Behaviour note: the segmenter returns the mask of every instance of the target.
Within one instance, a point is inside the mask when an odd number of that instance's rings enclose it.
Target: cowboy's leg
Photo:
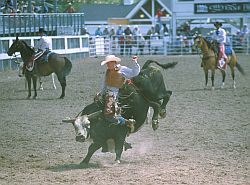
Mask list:
[[[225,48],[224,44],[220,44],[219,47],[218,61],[217,64],[219,68],[225,68],[225,62],[226,64],[225,59],[226,59],[225,56]]]

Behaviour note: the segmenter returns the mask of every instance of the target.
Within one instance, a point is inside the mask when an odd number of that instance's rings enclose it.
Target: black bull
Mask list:
[[[155,63],[165,69],[174,67],[178,63],[161,64],[155,61],[149,60],[144,64],[140,73],[137,77],[132,78],[132,83],[126,83],[119,93],[119,96],[122,109],[122,116],[128,119],[131,118],[135,119],[136,123],[134,126],[135,128],[134,132],[138,131],[145,121],[149,107],[152,106],[154,110],[153,121],[156,120],[154,124],[152,125],[154,130],[158,127],[158,113],[165,112],[166,105],[172,93],[172,92],[166,90],[163,78],[161,71],[157,68],[149,65],[152,63]],[[121,156],[125,139],[129,131],[128,127],[124,125],[117,125],[105,122],[103,114],[98,114],[100,115],[89,119],[90,121],[90,131],[89,129],[90,136],[93,140],[93,143],[89,146],[87,155],[82,162],[82,164],[87,164],[92,156],[97,150],[106,145],[106,141],[109,139],[114,139],[115,145],[116,161],[120,161]],[[103,104],[99,101],[100,102],[95,102],[85,107],[81,113],[81,115],[88,115],[92,113],[103,109]]]

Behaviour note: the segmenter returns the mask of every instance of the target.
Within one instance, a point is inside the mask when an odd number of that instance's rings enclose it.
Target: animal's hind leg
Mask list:
[[[57,77],[59,81],[62,88],[61,96],[58,98],[63,99],[65,97],[65,93],[66,83],[66,78],[67,77],[63,76],[63,73],[59,73],[59,75],[57,72]]]
[[[152,105],[152,107],[154,111],[152,119],[152,127],[154,131],[159,127],[158,115],[160,110],[160,106],[154,105]]]
[[[161,117],[161,118],[165,118],[166,116],[166,106],[169,100],[171,95],[172,95],[172,91],[167,91],[167,92],[164,98],[163,97],[163,102],[162,102],[159,114]]]
[[[205,89],[207,87],[208,81],[208,70],[206,70],[203,68],[204,69],[205,79]]]
[[[115,149],[116,157],[115,161],[118,163],[120,163],[122,153],[123,149],[123,146],[125,141],[126,133],[122,134],[120,134],[118,138],[115,139]],[[122,136],[123,134],[124,136],[124,137]]]
[[[223,90],[225,83],[225,78],[226,74],[224,70],[221,70],[222,76],[222,83],[221,87]]]
[[[27,75],[25,75],[28,85],[28,94],[27,98],[28,100],[31,96],[31,76]]]
[[[233,82],[233,88],[235,89],[236,88],[235,75],[235,71],[233,66],[230,66],[231,74]]]
[[[34,100],[37,96],[37,86],[36,88],[37,84],[37,77],[36,76],[32,76],[33,86],[34,90],[34,94],[33,98]]]
[[[100,146],[102,145],[95,143],[93,143],[89,146],[88,151],[88,152],[86,156],[80,164],[88,164],[90,160],[90,159],[95,152],[102,147]]]
[[[215,70],[214,68],[211,72],[211,78],[212,86],[212,90],[214,90],[214,78],[215,74]]]

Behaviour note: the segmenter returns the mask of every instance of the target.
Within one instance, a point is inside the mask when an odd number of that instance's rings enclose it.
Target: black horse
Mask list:
[[[76,131],[76,141],[84,142],[89,137],[93,139],[93,143],[89,146],[87,155],[81,163],[82,164],[87,164],[92,156],[98,149],[106,147],[106,141],[113,138],[115,145],[116,160],[119,164],[123,148],[127,134],[132,131],[133,133],[138,131],[145,121],[147,117],[147,113],[150,106],[152,106],[155,108],[159,108],[162,106],[160,105],[155,106],[155,104],[159,104],[159,98],[147,97],[144,89],[139,87],[130,82],[125,84],[119,92],[119,101],[121,104],[122,112],[122,116],[128,119],[132,118],[136,121],[133,131],[125,125],[119,125],[107,122],[104,117],[101,111],[104,107],[103,98],[101,98],[97,101],[87,106],[81,111],[80,116],[75,119],[62,121],[67,122],[73,123]],[[171,96],[172,92],[164,90],[165,91],[155,93],[156,97],[159,93],[165,95],[163,102],[163,107],[165,107]],[[144,69],[148,68],[150,63],[155,61],[150,61],[145,63],[144,67],[139,75],[143,75]],[[161,78],[157,79],[147,78],[148,84],[152,83],[152,80],[160,80],[164,80]],[[154,68],[150,68],[152,73],[162,73]],[[176,64],[167,64],[167,68],[172,67]],[[154,99],[158,100],[155,102],[151,101]],[[159,109],[155,111],[159,114]],[[160,64],[161,68],[165,65]],[[89,119],[86,120],[86,114]],[[163,85],[165,86],[163,81]]]
[[[34,57],[36,53],[33,48],[30,47],[24,40],[20,40],[17,35],[16,39],[8,50],[7,55],[11,56],[16,52],[20,52],[22,60],[23,60],[25,68],[24,69],[24,73],[28,83],[28,95],[27,99],[31,97],[31,78],[33,82],[34,94],[33,98],[35,99],[37,96],[37,92],[36,88],[37,84],[37,80],[38,76],[47,76],[54,72],[57,76],[62,88],[62,92],[60,97],[61,99],[65,97],[66,80],[66,76],[70,73],[72,67],[72,63],[71,62],[68,58],[64,57],[52,52],[47,53],[48,61],[49,62],[41,61],[34,61]]]

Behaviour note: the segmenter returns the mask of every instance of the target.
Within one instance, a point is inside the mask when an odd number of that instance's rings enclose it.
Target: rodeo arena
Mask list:
[[[52,185],[56,184],[71,185],[128,185],[173,185],[177,184],[198,185],[250,185],[250,179],[250,32],[250,0],[125,0],[121,1],[53,0],[2,0],[0,12],[0,169],[0,185]]]

